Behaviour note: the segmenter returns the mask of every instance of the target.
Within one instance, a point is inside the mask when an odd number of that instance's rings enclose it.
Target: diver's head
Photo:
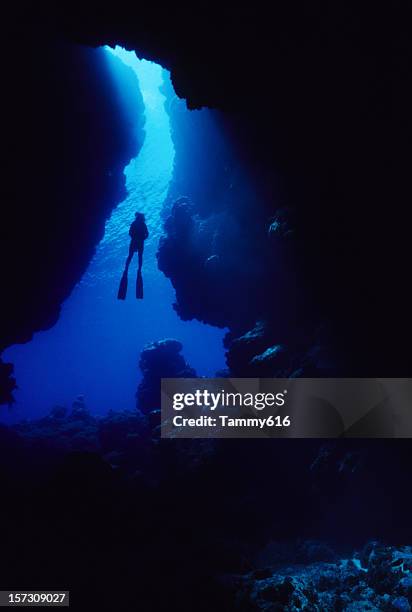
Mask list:
[[[145,216],[144,214],[140,212],[136,212],[135,215],[136,220],[144,221],[145,220]]]

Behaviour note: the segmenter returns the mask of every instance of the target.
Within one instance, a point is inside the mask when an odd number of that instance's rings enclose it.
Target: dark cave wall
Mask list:
[[[394,92],[409,94],[398,67],[379,75],[379,57],[369,58],[369,69],[359,48],[348,54],[344,78],[332,88],[332,76],[326,84],[316,83],[319,92],[303,102],[295,90],[296,99],[291,101],[289,95],[272,105],[271,84],[265,82],[257,101],[249,100],[247,84],[242,98],[250,107],[224,113],[212,111],[210,126],[178,112],[178,104],[170,104],[176,149],[177,182],[172,187],[173,196],[187,195],[193,200],[194,211],[204,218],[216,212],[226,213],[209,220],[217,235],[202,247],[203,225],[195,222],[194,250],[201,251],[196,269],[188,251],[178,256],[180,237],[169,236],[170,254],[164,244],[161,265],[176,287],[178,312],[185,318],[197,317],[210,323],[229,326],[238,335],[251,326],[251,319],[264,321],[266,332],[254,349],[259,352],[280,342],[290,349],[291,369],[314,375],[322,370],[348,376],[405,376],[409,374],[410,303],[405,283],[409,268],[407,250],[410,222],[410,181],[405,165],[410,158],[400,126],[409,134],[410,120],[393,112]],[[259,374],[249,363],[237,357],[230,366],[237,375]],[[221,148],[203,135],[209,127],[220,131],[220,140],[231,143]],[[263,369],[261,374],[272,375],[283,370],[282,364],[274,363],[275,369]],[[212,270],[204,262],[217,254]],[[185,280],[184,259],[192,271]],[[404,109],[404,101],[398,98],[397,113]],[[246,282],[248,268],[256,284]],[[220,235],[223,252],[215,252]],[[186,169],[193,169],[190,178],[184,178]],[[233,254],[233,267],[224,265]],[[389,56],[394,61],[395,49],[388,49]],[[267,232],[275,220],[277,230]],[[193,129],[191,139],[185,136]]]
[[[165,208],[165,235],[160,242],[158,255],[159,267],[171,280],[176,291],[176,310],[183,319],[196,318],[207,323],[230,329],[226,339],[228,365],[233,375],[250,376],[290,375],[300,369],[301,373],[319,373],[314,358],[320,342],[322,318],[315,311],[313,298],[300,277],[296,253],[296,215],[284,187],[284,182],[274,163],[270,170],[263,163],[265,153],[260,142],[238,143],[241,138],[246,141],[257,118],[244,112],[233,116],[211,109],[187,112],[184,101],[178,100],[171,88],[165,88],[175,151],[174,173]],[[258,359],[258,355],[272,348],[266,358]]]
[[[61,303],[66,299],[84,271],[104,230],[104,223],[114,206],[126,196],[123,168],[139,152],[144,136],[144,109],[137,79],[132,71],[115,58],[107,58],[103,50],[74,45],[52,36],[50,32],[29,27],[15,27],[4,40],[3,57],[8,57],[3,66],[2,131],[3,173],[2,190],[3,216],[0,253],[1,269],[2,315],[0,326],[0,349],[15,343],[28,341],[34,332],[51,326],[57,320]],[[127,104],[121,103],[109,69],[116,65],[118,75],[130,92]],[[4,402],[10,401],[10,373],[3,363],[1,367],[2,390],[0,400]]]
[[[183,319],[194,318],[231,329],[226,339],[228,371],[237,376],[305,375],[309,376],[360,375],[407,371],[408,362],[401,336],[389,337],[395,327],[409,324],[405,311],[400,322],[396,320],[399,304],[376,278],[399,249],[404,255],[395,263],[406,271],[406,240],[394,245],[397,238],[386,235],[391,222],[374,207],[389,197],[385,184],[401,174],[400,168],[389,167],[382,129],[390,119],[384,112],[388,91],[379,111],[372,105],[370,118],[364,109],[347,108],[348,115],[337,120],[325,99],[320,108],[285,109],[279,117],[262,89],[257,103],[250,100],[246,84],[243,94],[250,106],[232,113],[209,109],[207,116],[182,112],[183,105],[169,92],[169,109],[176,154],[174,175],[165,212],[165,234],[158,253],[160,269],[171,279],[176,291],[176,310]],[[249,440],[217,447],[212,486],[215,496],[221,485],[219,516],[231,516],[230,527],[242,534],[242,539],[322,538],[348,551],[373,537],[395,542],[409,541],[410,494],[405,485],[410,463],[410,443],[406,440],[337,440],[323,445],[319,440],[269,441],[265,448]],[[228,483],[239,473],[239,499]],[[245,523],[251,530],[258,523],[264,534],[246,535]],[[405,178],[392,189],[406,192]],[[405,152],[401,147],[389,154],[400,159]],[[386,238],[394,252],[378,247]],[[232,521],[238,507],[240,525],[233,526]],[[387,518],[392,514],[399,519],[394,526]],[[406,220],[409,211],[398,202]],[[349,94],[342,91],[343,109]],[[223,465],[232,478],[222,476]],[[361,83],[360,95],[369,86]],[[325,125],[319,124],[322,112]]]

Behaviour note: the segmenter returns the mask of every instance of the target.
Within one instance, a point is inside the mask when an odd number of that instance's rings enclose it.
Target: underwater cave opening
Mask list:
[[[18,388],[15,394],[16,403],[10,411],[2,411],[0,419],[8,423],[45,416],[55,406],[71,406],[77,395],[83,395],[87,407],[92,414],[103,414],[110,410],[134,409],[136,389],[141,376],[138,364],[140,353],[148,342],[173,336],[183,344],[183,355],[200,376],[212,376],[225,366],[222,340],[226,331],[195,321],[181,321],[173,307],[175,296],[171,282],[158,270],[156,254],[159,239],[163,232],[162,211],[174,170],[174,148],[162,84],[171,77],[167,71],[155,63],[138,59],[136,55],[119,47],[113,49],[105,47],[109,74],[118,90],[120,113],[122,100],[127,102],[128,92],[110,59],[114,55],[133,70],[143,98],[145,117],[145,137],[141,150],[125,169],[127,197],[115,207],[105,226],[105,232],[85,273],[63,305],[58,322],[49,330],[36,333],[31,341],[22,345],[14,345],[4,352],[4,360],[14,363]],[[150,235],[145,244],[143,271],[145,295],[143,300],[136,300],[133,289],[124,302],[116,300],[119,280],[126,260],[129,240],[128,229],[136,211],[144,212]],[[130,267],[129,276],[133,286],[138,263],[135,257]]]

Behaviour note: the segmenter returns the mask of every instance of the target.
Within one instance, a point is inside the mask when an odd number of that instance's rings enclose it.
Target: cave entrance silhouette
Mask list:
[[[156,255],[159,239],[163,232],[162,210],[173,175],[174,150],[162,87],[170,74],[160,66],[145,60],[139,60],[134,53],[117,48],[106,50],[111,77],[118,88],[119,102],[129,95],[109,58],[113,54],[133,70],[136,76],[136,87],[140,85],[145,111],[145,139],[139,153],[124,170],[128,195],[113,211],[106,223],[104,235],[84,275],[62,307],[60,318],[53,328],[36,334],[30,343],[10,347],[4,354],[5,360],[14,363],[19,388],[15,394],[16,403],[11,413],[3,412],[2,418],[7,422],[44,416],[56,405],[71,406],[74,398],[81,394],[92,414],[103,414],[110,410],[134,409],[136,391],[140,378],[138,363],[141,351],[148,342],[173,337],[183,343],[183,355],[199,375],[212,376],[225,365],[222,339],[225,331],[196,321],[181,321],[173,308],[175,296],[171,282],[158,270]],[[136,210],[144,213],[150,234],[145,244],[144,263],[145,300],[117,301],[116,295],[128,250],[128,231]]]

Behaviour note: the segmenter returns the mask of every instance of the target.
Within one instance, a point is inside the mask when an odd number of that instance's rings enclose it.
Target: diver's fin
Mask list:
[[[139,299],[143,299],[143,281],[141,271],[139,270],[137,275],[136,286],[136,298]]]
[[[127,292],[128,284],[128,277],[127,272],[124,272],[121,278],[120,285],[119,283],[119,288],[117,298],[120,300],[125,300]]]

